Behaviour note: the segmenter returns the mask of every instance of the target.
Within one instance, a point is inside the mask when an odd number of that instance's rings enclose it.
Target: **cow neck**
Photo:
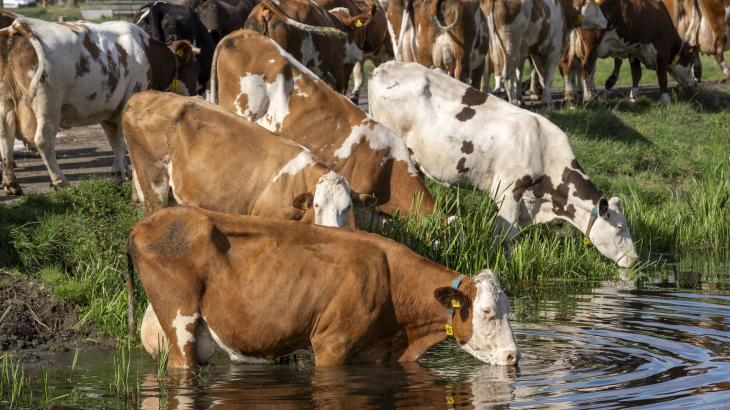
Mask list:
[[[576,209],[575,218],[571,223],[584,234],[584,243],[589,246],[590,242],[590,233],[595,222],[599,215],[598,208],[600,201],[605,197],[601,196],[598,200],[594,202],[582,201]]]
[[[397,321],[407,333],[408,345],[400,360],[416,360],[432,346],[444,340],[448,337],[446,333],[447,315],[446,309],[435,299],[434,292],[438,288],[451,286],[460,275],[456,272],[409,252],[409,257],[401,254],[394,258],[388,258],[398,262],[391,267],[390,287],[396,314]],[[460,289],[473,304],[476,289],[471,278],[465,277],[461,282]],[[398,246],[396,251],[400,253],[406,251],[406,247]],[[460,310],[454,309],[456,315]],[[455,331],[460,332],[457,325]]]
[[[578,9],[575,8],[572,0],[560,0],[560,6],[563,12],[565,24],[567,25],[568,30],[572,30],[574,26],[575,27],[580,27],[582,19],[581,8],[582,10],[582,5],[580,0],[578,2]]]

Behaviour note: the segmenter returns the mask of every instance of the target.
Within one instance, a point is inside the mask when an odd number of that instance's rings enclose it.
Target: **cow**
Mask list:
[[[57,129],[101,123],[114,153],[112,181],[117,183],[128,177],[128,167],[124,160],[126,147],[119,122],[123,106],[133,94],[147,89],[172,90],[184,95],[195,89],[199,68],[193,56],[196,51],[187,41],[174,42],[169,48],[162,43],[149,37],[141,28],[125,22],[110,22],[97,25],[85,22],[69,23],[51,23],[35,19],[19,18],[7,29],[0,31],[0,40],[3,50],[0,71],[0,116],[2,123],[3,186],[7,195],[23,194],[14,174],[11,157],[14,136],[36,145],[49,171],[52,187],[59,189],[69,185],[56,160],[54,147]]]
[[[394,132],[362,111],[343,96],[328,87],[315,75],[273,41],[255,32],[244,30],[227,36],[217,47],[211,80],[211,101],[307,148],[324,160],[328,167],[348,180],[352,189],[376,196],[379,210],[387,216],[418,210],[420,214],[433,212],[435,202],[411,160],[406,145]],[[420,208],[412,209],[413,201],[421,201]]]
[[[346,227],[353,206],[362,209],[375,205],[375,198],[352,191],[344,178],[329,170],[325,164],[305,148],[252,123],[216,105],[167,93],[148,91],[136,95],[129,100],[123,112],[123,127],[136,177],[134,189],[148,211],[165,206],[188,204],[215,211],[288,220],[294,220],[331,226]]]
[[[638,84],[641,78],[641,64],[652,70],[656,70],[661,96],[662,103],[669,104],[670,100],[667,90],[667,72],[683,87],[693,87],[697,84],[694,79],[692,67],[695,60],[695,48],[683,41],[673,24],[669,11],[663,2],[648,0],[602,0],[599,6],[609,22],[605,30],[590,31],[579,29],[580,35],[572,37],[576,43],[571,49],[583,55],[582,72],[584,86],[583,101],[589,101],[595,93],[592,77],[597,58],[629,58],[633,82],[630,98],[630,102],[638,102],[639,98]],[[561,71],[569,73],[566,84],[573,82],[577,64],[569,63],[563,65]],[[615,83],[621,61],[617,61],[610,82]],[[563,61],[571,61],[576,58],[563,58]]]
[[[601,253],[624,267],[630,267],[637,258],[621,207],[621,200],[616,197],[608,200],[599,192],[576,160],[566,134],[544,117],[516,107],[494,96],[482,93],[445,75],[416,64],[389,62],[374,71],[369,83],[370,113],[396,132],[406,142],[422,172],[446,187],[469,187],[488,193],[501,206],[497,220],[496,235],[506,234],[510,239],[519,233],[518,226],[550,222],[557,218],[565,220],[583,232]]]
[[[368,13],[372,16],[371,23],[361,32],[356,32],[355,42],[361,44],[362,60],[356,63],[353,70],[353,77],[354,81],[353,88],[349,97],[354,104],[358,104],[361,91],[365,76],[364,69],[365,62],[369,60],[376,67],[394,57],[394,53],[390,39],[387,17],[387,4],[377,0],[364,0],[356,2],[357,6],[363,10],[369,10]],[[361,34],[365,37],[361,42],[357,35]]]
[[[304,351],[313,351],[317,367],[361,363],[418,360],[430,347],[452,335],[460,347],[482,361],[502,365],[517,365],[521,355],[509,322],[510,303],[491,270],[483,270],[473,278],[459,274],[418,255],[404,246],[375,234],[268,219],[219,213],[190,206],[160,208],[141,220],[130,233],[127,244],[127,271],[130,334],[136,334],[136,315],[134,311],[134,274],[136,270],[152,306],[157,326],[144,326],[143,340],[155,339],[150,353],[156,357],[157,335],[160,330],[170,347],[168,362],[172,368],[187,368],[207,362],[216,351],[235,361],[260,362]]]
[[[352,16],[348,10],[343,8],[336,8],[329,11],[314,1],[308,0],[291,0],[277,4],[272,0],[264,0],[253,9],[243,28],[258,32],[273,39],[299,61],[339,92],[346,93],[348,78],[344,77],[343,64],[354,64],[362,59],[362,54],[355,42],[355,31],[369,22],[370,16],[366,14]]]
[[[420,15],[420,9],[424,0],[393,0],[388,9],[387,20],[388,18],[388,27],[395,55],[395,60],[399,62],[418,62],[418,46],[417,42],[418,24],[421,21],[415,17]]]
[[[178,40],[187,40],[194,46],[201,50],[195,57],[200,69],[196,90],[198,94],[204,94],[206,85],[210,77],[210,71],[215,45],[212,36],[198,18],[194,10],[187,6],[158,1],[147,3],[140,6],[133,19],[134,24],[142,28],[148,35],[169,45]]]
[[[481,9],[479,0],[424,0],[420,9],[418,29],[418,50],[419,62],[428,68],[439,68],[451,76],[465,83],[470,79],[473,87],[479,89],[485,67],[485,58],[489,49],[488,29],[486,19]]]
[[[488,0],[480,4],[489,22],[489,32],[491,47],[491,59],[495,67],[502,67],[500,77],[504,78],[506,95],[512,104],[522,104],[521,82],[522,68],[526,59],[530,57],[543,87],[542,96],[542,105],[549,109],[554,108],[550,92],[555,70],[568,42],[570,32],[577,26],[605,29],[607,22],[596,2],[589,0],[559,0],[554,2],[547,0]]]
[[[188,6],[194,10],[200,20],[209,31],[216,45],[224,37],[232,32],[243,28],[245,22],[253,9],[261,0],[169,0],[170,3],[184,5]]]

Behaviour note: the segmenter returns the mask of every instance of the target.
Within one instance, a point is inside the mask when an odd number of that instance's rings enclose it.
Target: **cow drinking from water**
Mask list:
[[[391,240],[369,233],[212,212],[188,206],[159,209],[139,222],[130,234],[127,246],[127,275],[129,295],[130,331],[136,334],[136,316],[134,310],[134,265],[153,308],[141,335],[146,348],[154,357],[158,356],[158,335],[166,338],[170,347],[169,364],[176,369],[206,363],[216,351],[234,361],[259,362],[302,352],[313,352],[317,366],[396,361],[416,361],[431,347],[452,335],[460,347],[483,362],[515,366],[521,357],[509,321],[510,303],[492,272],[486,269],[474,277],[466,277],[422,257]]]
[[[564,219],[583,232],[601,253],[625,267],[630,267],[637,258],[621,207],[619,198],[605,199],[582,169],[575,158],[566,134],[544,117],[513,106],[495,97],[478,91],[445,75],[412,63],[391,63],[383,65],[374,71],[369,84],[369,97],[371,113],[401,136],[411,150],[414,161],[426,175],[447,187],[474,187],[489,194],[501,207],[498,217],[497,234],[505,233],[510,238],[518,233],[518,226],[549,222],[556,218]]]

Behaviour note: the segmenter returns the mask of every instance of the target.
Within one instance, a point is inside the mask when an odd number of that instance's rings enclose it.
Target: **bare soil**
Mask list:
[[[30,281],[0,271],[0,317],[11,305],[11,310],[0,326],[0,352],[10,351],[14,357],[21,359],[25,362],[39,360],[39,354],[52,353],[62,353],[72,349],[105,346],[110,344],[103,335],[97,335],[93,327],[85,324],[75,329],[78,319],[73,305],[48,296],[52,291],[51,285],[46,283]]]

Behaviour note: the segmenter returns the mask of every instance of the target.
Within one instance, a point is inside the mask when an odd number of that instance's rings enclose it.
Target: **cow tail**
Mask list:
[[[218,105],[218,92],[217,88],[218,76],[217,65],[221,48],[222,40],[216,47],[214,53],[212,64],[211,72],[211,76],[209,86],[210,91],[208,97],[208,102]],[[225,41],[234,41],[232,38]]]
[[[396,62],[403,62],[403,54],[402,50],[405,33],[410,16],[409,15],[412,4],[411,0],[404,0],[404,11],[399,35],[395,54]]]
[[[456,9],[456,16],[453,23],[447,26],[442,26],[439,22],[437,17],[439,9],[445,0],[437,0],[432,3],[431,17],[433,24],[441,30],[444,31],[450,31],[460,23],[462,13],[461,8],[461,2],[452,2]]]
[[[304,31],[328,37],[335,37],[343,40],[347,38],[347,34],[339,29],[329,27],[313,26],[298,22],[289,17],[283,9],[282,9],[276,4],[270,0],[265,0],[260,3],[261,4],[268,9],[277,17],[289,25]]]
[[[127,247],[126,256],[126,274],[128,298],[128,322],[129,334],[131,338],[136,338],[136,317],[135,294],[134,265],[130,251],[130,245],[132,238],[130,237]]]
[[[36,52],[38,57],[38,66],[34,76],[25,95],[25,102],[31,107],[40,83],[45,80],[46,72],[46,62],[41,44],[35,34],[33,34],[24,19],[18,19],[12,23],[12,29],[24,37],[32,45]]]
[[[496,28],[494,8],[497,0],[489,0],[489,15],[486,16],[489,25],[490,45],[490,52],[494,49],[494,54],[492,58],[495,73],[499,70],[501,54],[505,56],[505,48]],[[501,76],[505,78],[506,72],[500,71]],[[506,64],[503,65],[506,69]]]

